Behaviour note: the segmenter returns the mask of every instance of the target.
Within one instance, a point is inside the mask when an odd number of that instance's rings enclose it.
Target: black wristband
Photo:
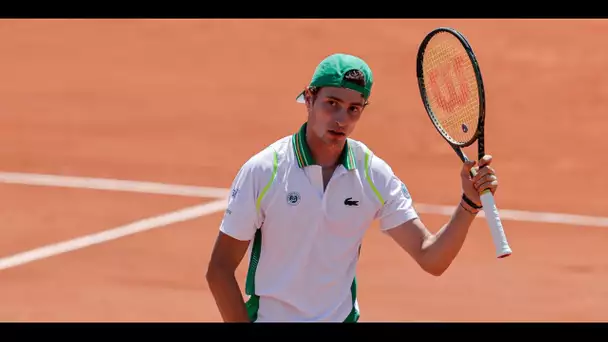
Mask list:
[[[462,199],[470,206],[476,209],[482,209],[482,206],[480,206],[471,201],[463,192],[462,197]]]
[[[459,205],[461,206],[459,207],[461,207],[466,211],[473,215],[477,215],[477,212],[473,212],[465,207],[464,204],[463,206],[461,201]]]

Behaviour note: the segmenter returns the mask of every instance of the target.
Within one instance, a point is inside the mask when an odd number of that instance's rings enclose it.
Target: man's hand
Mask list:
[[[492,155],[485,155],[479,162],[479,168],[476,167],[476,162],[472,160],[466,163],[464,163],[461,172],[461,179],[462,189],[465,195],[472,201],[481,207],[480,193],[489,188],[493,195],[496,191],[498,186],[498,180],[496,176],[495,171],[490,165],[492,161]],[[474,177],[471,177],[470,171],[473,167],[478,172]]]

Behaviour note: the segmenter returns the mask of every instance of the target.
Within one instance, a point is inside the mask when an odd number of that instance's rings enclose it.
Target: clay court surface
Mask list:
[[[438,135],[423,110],[415,79],[415,53],[424,34],[438,26],[454,26],[466,34],[479,57],[487,92],[487,151],[492,154],[501,185],[496,198],[514,254],[507,259],[496,260],[485,218],[478,217],[458,258],[442,278],[427,275],[374,224],[365,238],[358,274],[361,321],[608,321],[608,219],[606,165],[608,86],[608,48],[596,38],[608,36],[608,21],[596,20],[434,20],[349,21],[291,20],[103,20],[1,20],[0,153],[0,321],[221,321],[205,280],[205,269],[223,212],[225,193],[242,162],[271,142],[298,129],[306,114],[294,98],[309,80],[317,63],[328,54],[345,51],[365,58],[376,73],[372,101],[353,137],[365,141],[407,184],[426,224],[434,231],[447,221],[445,210],[458,203],[460,160]],[[246,259],[238,272],[243,285]],[[130,181],[108,185],[103,179]]]

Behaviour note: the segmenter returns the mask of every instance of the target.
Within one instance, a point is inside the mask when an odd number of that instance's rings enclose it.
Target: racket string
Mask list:
[[[479,100],[477,92],[477,81],[475,72],[466,52],[457,38],[448,33],[439,33],[432,38],[426,48],[423,64],[425,85],[427,89],[429,105],[441,129],[459,144],[463,144],[471,140],[477,129],[477,122],[479,115]]]

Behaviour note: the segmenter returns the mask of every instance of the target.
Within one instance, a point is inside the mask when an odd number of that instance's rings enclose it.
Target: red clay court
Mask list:
[[[428,275],[373,225],[365,239],[358,274],[361,321],[604,321],[608,319],[608,233],[605,158],[608,96],[608,48],[596,39],[608,35],[608,20],[397,20],[383,21],[267,20],[1,20],[0,29],[3,51],[0,55],[0,217],[0,321],[221,321],[205,282],[204,272],[223,212],[226,191],[241,164],[267,144],[298,129],[305,118],[303,107],[294,98],[309,80],[318,61],[333,52],[347,52],[366,58],[376,77],[371,103],[354,135],[386,160],[406,183],[426,224],[434,231],[447,221],[446,213],[458,202],[460,160],[438,135],[425,113],[416,86],[415,59],[419,41],[436,26],[454,26],[466,35],[478,56],[487,91],[487,152],[492,154],[501,184],[496,199],[514,255],[496,260],[486,220],[478,217],[457,260],[441,278]],[[244,281],[246,259],[240,267],[240,281]]]

